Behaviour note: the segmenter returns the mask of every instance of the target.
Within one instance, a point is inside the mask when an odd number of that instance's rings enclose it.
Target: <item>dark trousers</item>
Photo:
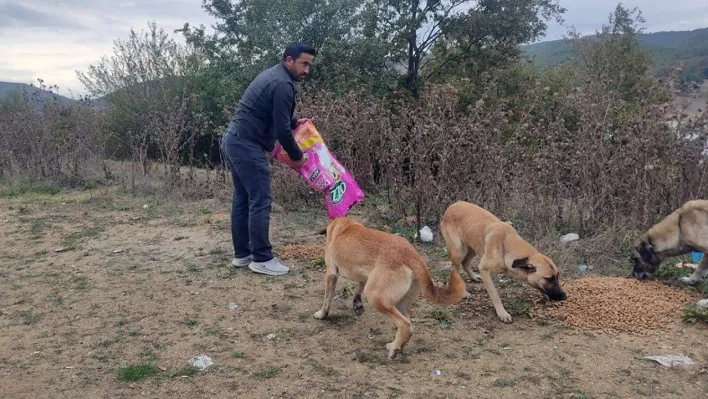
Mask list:
[[[252,254],[254,262],[264,262],[273,259],[272,248],[269,239],[269,228],[272,198],[271,193],[269,164],[267,154],[260,145],[240,137],[232,131],[227,131],[223,139],[223,147],[229,161],[234,189],[231,213],[231,222],[232,236],[235,258],[241,258]]]

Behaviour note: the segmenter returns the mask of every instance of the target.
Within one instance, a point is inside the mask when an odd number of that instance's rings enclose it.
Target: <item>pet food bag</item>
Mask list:
[[[352,176],[330,152],[316,128],[309,119],[297,126],[293,133],[296,141],[306,160],[305,164],[300,168],[293,165],[286,151],[277,143],[272,153],[273,157],[288,165],[306,179],[308,185],[314,189],[326,193],[326,204],[329,218],[333,219],[346,215],[350,209],[364,199],[364,194]]]

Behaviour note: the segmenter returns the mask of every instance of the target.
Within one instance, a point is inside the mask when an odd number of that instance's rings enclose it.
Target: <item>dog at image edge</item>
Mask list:
[[[393,359],[404,348],[411,338],[413,331],[411,320],[411,305],[421,292],[426,299],[441,304],[450,305],[458,303],[466,294],[465,284],[456,269],[450,271],[448,287],[433,281],[424,260],[411,244],[405,238],[369,228],[347,217],[341,217],[331,221],[326,230],[325,259],[326,266],[324,304],[322,308],[314,314],[314,318],[321,319],[327,318],[335,292],[338,275],[359,283],[353,298],[354,312],[358,315],[363,314],[362,293],[376,310],[392,319],[397,328],[395,339],[386,345],[389,359]]]
[[[632,256],[633,270],[634,277],[640,280],[651,279],[663,261],[667,259],[696,251],[705,253],[696,270],[691,276],[681,278],[682,283],[692,285],[697,283],[708,271],[708,241],[708,200],[694,200],[687,202],[681,207],[650,228],[646,233],[641,236],[635,245]]]
[[[461,201],[450,205],[444,214],[441,229],[454,270],[464,269],[474,282],[482,281],[500,320],[506,323],[512,322],[512,317],[504,308],[496,288],[493,283],[492,276],[498,274],[507,274],[523,280],[529,285],[539,290],[550,299],[556,301],[566,300],[567,296],[558,281],[558,269],[551,259],[540,253],[531,245],[521,238],[512,226],[502,221],[488,211],[474,204]],[[475,256],[480,256],[479,275],[472,272],[472,262]]]

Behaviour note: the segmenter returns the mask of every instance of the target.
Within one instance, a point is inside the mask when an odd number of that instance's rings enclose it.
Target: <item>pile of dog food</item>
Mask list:
[[[316,260],[323,256],[324,256],[324,244],[288,244],[279,249],[279,256],[285,259],[294,259],[308,261]]]
[[[599,330],[607,333],[620,331],[641,334],[666,325],[672,317],[679,315],[685,305],[695,301],[697,296],[665,285],[657,281],[641,282],[632,278],[610,277],[593,277],[564,282],[563,287],[569,297],[566,301],[552,304],[539,312],[574,326],[592,330]]]

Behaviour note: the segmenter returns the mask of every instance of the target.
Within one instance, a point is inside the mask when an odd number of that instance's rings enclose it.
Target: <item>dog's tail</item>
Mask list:
[[[433,281],[429,270],[422,259],[421,259],[417,267],[413,268],[414,277],[424,297],[429,300],[440,304],[449,305],[455,304],[462,300],[466,293],[466,285],[459,273],[454,267],[450,270],[448,284],[446,286],[438,282]]]

